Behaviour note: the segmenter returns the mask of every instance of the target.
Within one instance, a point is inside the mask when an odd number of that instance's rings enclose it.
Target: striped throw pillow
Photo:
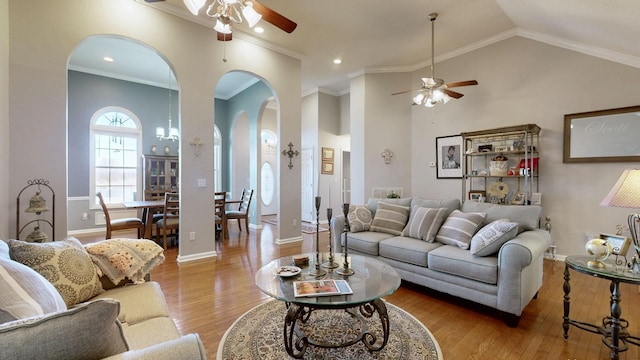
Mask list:
[[[469,249],[470,243],[473,236],[482,222],[486,218],[486,213],[465,213],[458,210],[454,210],[445,221],[438,232],[436,240],[444,244],[457,246],[463,249]]]
[[[387,233],[394,235],[401,235],[406,223],[411,207],[379,202],[376,211],[372,224],[370,227],[370,231]]]
[[[0,256],[0,324],[7,322],[35,316],[39,316],[50,313],[67,310],[67,308],[64,301],[54,286],[41,275],[34,270],[18,262],[7,259]]]
[[[428,242],[434,242],[434,241],[439,229],[447,216],[448,210],[445,208],[434,208],[414,207],[409,220],[402,233],[402,236],[424,240]]]

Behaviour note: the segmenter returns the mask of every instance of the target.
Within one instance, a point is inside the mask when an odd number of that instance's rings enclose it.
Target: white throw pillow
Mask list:
[[[469,249],[471,239],[486,216],[486,213],[465,213],[458,210],[454,210],[445,221],[441,227],[436,237],[436,240],[444,244],[457,246],[463,249]]]
[[[472,237],[470,245],[470,251],[472,255],[479,256],[488,256],[497,252],[503,244],[515,237],[518,231],[518,223],[509,221],[508,219],[499,219],[488,224],[481,229]]]
[[[350,228],[350,232],[357,232],[368,231],[372,223],[372,215],[367,205],[350,205],[348,214],[347,216]]]
[[[423,240],[430,242],[434,241],[438,231],[447,216],[448,209],[444,208],[434,208],[414,207],[410,215],[410,218],[402,233],[402,236],[410,237]]]

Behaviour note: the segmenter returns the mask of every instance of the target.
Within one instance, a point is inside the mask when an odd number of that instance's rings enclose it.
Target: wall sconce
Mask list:
[[[293,168],[292,159],[294,156],[298,156],[299,154],[300,153],[296,150],[297,151],[292,150],[293,146],[292,142],[291,142],[288,144],[289,150],[283,150],[282,153],[284,156],[288,156],[290,161],[288,166],[290,170],[291,169]]]
[[[384,159],[385,164],[390,164],[393,154],[389,149],[385,149],[381,154],[381,155]]]

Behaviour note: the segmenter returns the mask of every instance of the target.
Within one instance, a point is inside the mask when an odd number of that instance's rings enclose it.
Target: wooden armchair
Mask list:
[[[178,238],[179,222],[179,193],[165,193],[164,200],[165,201],[163,213],[163,217],[156,222],[156,234],[159,236],[161,229],[163,236],[163,246],[166,251],[167,247],[167,232],[176,230],[176,238]]]
[[[236,219],[238,223],[241,232],[242,231],[241,220],[244,219],[245,223],[246,230],[248,231],[249,228],[248,223],[248,214],[251,201],[254,190],[244,189],[242,193],[240,201],[234,201],[231,203],[239,203],[237,210],[227,210],[225,215],[227,220],[231,220]]]
[[[220,239],[224,240],[228,238],[227,222],[226,215],[226,192],[215,192],[215,197],[214,201],[215,209],[214,217],[215,221],[215,228],[216,238],[218,237],[218,233],[220,233]]]
[[[105,203],[101,191],[96,194],[98,198],[103,211],[105,217],[106,227],[106,235],[105,239],[111,239],[112,232],[116,231],[133,229],[137,229],[137,234],[138,238],[141,238],[144,231],[144,224],[142,220],[138,218],[133,218],[111,219],[108,208]]]

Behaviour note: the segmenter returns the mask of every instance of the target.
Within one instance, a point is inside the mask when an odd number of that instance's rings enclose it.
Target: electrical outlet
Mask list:
[[[293,225],[294,227],[297,226],[297,219],[293,219],[292,223],[292,227]]]
[[[190,232],[189,235],[189,240],[193,241],[194,240],[196,239],[196,233],[194,232]]]
[[[88,213],[86,212],[85,211],[82,215],[82,219],[83,221],[87,221],[88,219]]]

